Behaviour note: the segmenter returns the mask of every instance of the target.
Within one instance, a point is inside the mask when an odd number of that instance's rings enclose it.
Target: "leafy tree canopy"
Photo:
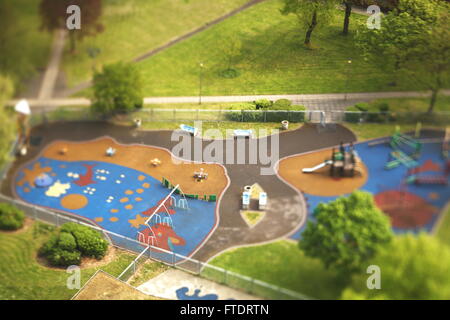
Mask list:
[[[143,103],[143,83],[141,75],[138,68],[134,65],[130,63],[124,63],[120,62],[105,66],[102,72],[96,72],[94,76],[94,101],[92,107],[94,111],[106,115],[113,115],[113,114],[130,112],[142,107]]]
[[[368,290],[366,283],[369,276],[364,269],[359,273],[353,275],[351,284],[342,294],[342,299],[388,299],[392,300],[401,299],[423,300],[424,299],[448,299],[450,296],[450,278],[448,275],[450,268],[450,248],[434,237],[424,234],[417,237],[411,234],[396,237],[392,243],[379,251],[376,256],[371,259],[370,264],[380,266],[381,289]]]
[[[320,203],[314,211],[314,222],[310,221],[302,235],[299,245],[306,255],[320,259],[327,268],[332,267],[340,271],[349,273],[358,270],[363,267],[365,262],[374,256],[377,250],[390,241],[392,237],[392,233],[388,217],[379,210],[374,203],[373,196],[368,192],[356,191],[348,197],[341,197],[329,203]]]

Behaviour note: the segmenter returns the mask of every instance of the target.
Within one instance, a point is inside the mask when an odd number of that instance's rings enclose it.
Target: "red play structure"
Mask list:
[[[450,172],[450,160],[447,161],[444,170],[441,170],[439,165],[434,163],[430,159],[421,166],[408,170],[406,181],[407,183],[411,184],[413,183],[418,185],[425,184],[429,184],[448,185],[448,179]],[[424,172],[428,172],[430,171],[439,172],[441,174],[424,174]]]

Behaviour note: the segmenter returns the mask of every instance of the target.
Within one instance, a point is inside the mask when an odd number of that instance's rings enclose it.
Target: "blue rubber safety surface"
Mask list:
[[[368,169],[369,173],[368,180],[361,190],[371,192],[374,196],[378,193],[390,190],[405,190],[404,185],[408,169],[403,164],[396,168],[388,170],[384,168],[385,164],[390,160],[389,155],[393,150],[387,143],[374,146],[369,146],[370,141],[362,143],[355,144],[355,148],[364,163]],[[393,228],[394,232],[399,233],[411,232],[416,233],[421,231],[430,232],[436,223],[443,210],[450,198],[450,187],[445,185],[424,185],[406,184],[406,191],[419,196],[431,205],[439,209],[440,213],[433,216],[427,224],[420,228],[411,228],[405,229]],[[430,160],[437,164],[442,168],[442,172],[424,172],[423,175],[427,175],[434,176],[439,175],[443,176],[447,160],[442,157],[442,143],[428,143],[423,145],[421,154],[418,160],[419,166]],[[338,196],[328,197],[316,196],[305,193],[308,206],[308,220],[314,219],[312,213],[319,203],[326,203],[336,199]],[[289,238],[296,240],[301,239],[301,234],[306,226],[306,223],[293,234]],[[430,197],[431,194],[437,195],[437,197]],[[447,181],[450,177],[449,175]]]
[[[177,206],[183,203],[181,195],[176,195],[165,204],[170,213],[163,208],[153,215],[154,209],[171,192],[161,182],[142,172],[122,166],[103,162],[91,161],[67,162],[41,157],[29,163],[19,171],[15,179],[14,192],[21,200],[39,206],[84,217],[93,221],[102,228],[129,238],[139,240],[139,232],[154,236],[156,240],[155,246],[186,256],[192,255],[195,250],[204,243],[208,236],[217,225],[216,202],[209,202],[191,199],[187,200],[189,210]],[[47,173],[55,182],[47,187],[32,186],[29,182],[24,182],[24,169],[32,170],[37,163],[43,168],[51,168]],[[117,237],[111,236],[112,241],[131,250],[141,252],[146,246],[125,241]],[[181,258],[165,254],[160,251],[153,251],[152,256],[168,262],[178,262]],[[152,218],[149,223],[153,230],[148,233],[148,228],[144,223],[151,214]],[[73,206],[81,206],[74,210]]]

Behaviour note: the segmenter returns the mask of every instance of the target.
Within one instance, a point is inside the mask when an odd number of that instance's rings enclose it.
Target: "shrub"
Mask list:
[[[287,110],[292,104],[293,103],[289,100],[287,99],[280,99],[276,101],[273,106],[275,108],[273,109],[283,110]]]
[[[76,242],[78,250],[80,251],[83,256],[87,256],[94,257],[100,259],[105,255],[108,246],[108,242],[102,238],[102,235],[98,232],[88,227],[74,223],[66,223],[61,228],[61,232],[66,232],[71,234],[74,238]]]
[[[99,259],[103,258],[107,250],[108,244],[106,240],[102,239],[98,233],[94,232],[95,233],[84,231],[78,231],[74,233],[76,239],[78,248],[83,256],[88,256],[93,257]],[[89,230],[92,231],[94,230]]]
[[[24,224],[25,215],[23,211],[19,209],[14,206],[7,203],[0,203],[0,230],[16,230],[21,228]]]
[[[54,248],[51,252],[47,257],[48,260],[52,265],[57,266],[64,266],[64,267],[72,265],[79,265],[81,261],[81,256],[80,252],[76,251],[71,251],[65,250],[61,248]]]
[[[58,247],[62,249],[70,251],[74,251],[77,247],[77,243],[76,243],[75,239],[71,233],[63,232],[61,232],[58,241]]]
[[[261,99],[254,101],[254,104],[256,108],[257,109],[265,109],[270,108],[273,104],[273,102],[267,99]]]
[[[57,266],[67,266],[80,263],[82,257],[86,256],[101,259],[106,253],[108,246],[108,242],[104,239],[100,233],[88,227],[74,223],[67,223],[62,226],[57,234],[52,235],[39,251],[39,255],[46,257],[51,264]]]

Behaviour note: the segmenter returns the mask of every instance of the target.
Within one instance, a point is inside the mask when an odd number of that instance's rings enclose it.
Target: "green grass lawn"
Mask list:
[[[70,299],[78,290],[68,290],[66,286],[67,279],[70,275],[62,269],[52,269],[44,267],[36,261],[37,250],[47,238],[49,234],[37,233],[35,227],[41,223],[34,223],[31,227],[26,230],[15,233],[0,232],[0,300],[37,299],[44,299],[59,300]],[[100,268],[114,276],[118,276],[135,257],[134,255],[120,251],[114,260]],[[82,285],[101,267],[81,269]]]
[[[345,123],[344,126],[348,128],[354,132],[358,139],[358,141],[362,141],[367,140],[379,138],[381,137],[392,136],[395,132],[397,124],[373,123],[355,124],[351,123]],[[415,131],[417,125],[411,124],[403,124],[399,125],[402,132],[408,132]],[[426,129],[424,128],[444,130],[446,126],[434,125],[425,125],[421,128]]]
[[[315,30],[313,36],[313,50],[303,46],[304,31],[295,16],[282,16],[279,11],[282,3],[278,0],[267,0],[157,55],[139,63],[144,75],[146,96],[170,96],[197,95],[199,91],[200,61],[204,64],[202,94],[207,95],[314,93],[351,92],[411,89],[404,87],[389,87],[390,75],[380,72],[378,68],[365,62],[355,50],[353,40],[353,34],[345,37],[340,34],[342,26],[343,13],[336,9],[336,18],[331,26]],[[224,78],[220,74],[227,66],[227,57],[223,49],[224,43],[234,37],[240,39],[242,46],[241,54],[237,57],[233,67],[241,74],[233,79]],[[352,20],[352,31],[356,24],[365,22],[366,17],[353,13]],[[349,66],[348,59],[352,59],[353,63]]]
[[[338,299],[345,284],[340,282],[335,272],[325,269],[319,260],[306,257],[294,241],[282,240],[268,244],[239,248],[228,251],[211,260],[210,264],[251,277],[298,292],[313,298],[322,299]]]
[[[368,103],[362,103],[360,104],[370,111],[379,112],[379,106],[383,105],[388,106],[390,112],[413,113],[422,113],[427,111],[429,106],[430,98],[392,98],[388,99],[377,99]],[[450,112],[450,97],[440,95],[442,96],[438,96],[434,110],[436,112]],[[354,109],[352,106],[350,109]]]
[[[14,20],[14,24],[10,29],[14,33],[9,36],[7,41],[3,45],[1,54],[5,56],[1,60],[7,59],[6,72],[12,76],[18,85],[21,80],[27,80],[35,73],[37,68],[42,68],[46,66],[48,60],[52,39],[52,35],[40,30],[40,17],[38,11],[39,1],[29,0],[14,0],[9,3],[12,10],[11,15]]]
[[[245,4],[248,0],[196,0],[192,1],[172,0],[109,0],[103,2],[103,12],[102,21],[105,28],[104,32],[94,37],[85,38],[78,46],[76,55],[66,52],[64,59],[64,66],[69,86],[91,79],[94,62],[87,53],[88,48],[93,47],[100,48],[101,52],[97,57],[95,62],[98,68],[103,64],[124,60],[128,61],[164,44],[175,38],[195,29]]]

